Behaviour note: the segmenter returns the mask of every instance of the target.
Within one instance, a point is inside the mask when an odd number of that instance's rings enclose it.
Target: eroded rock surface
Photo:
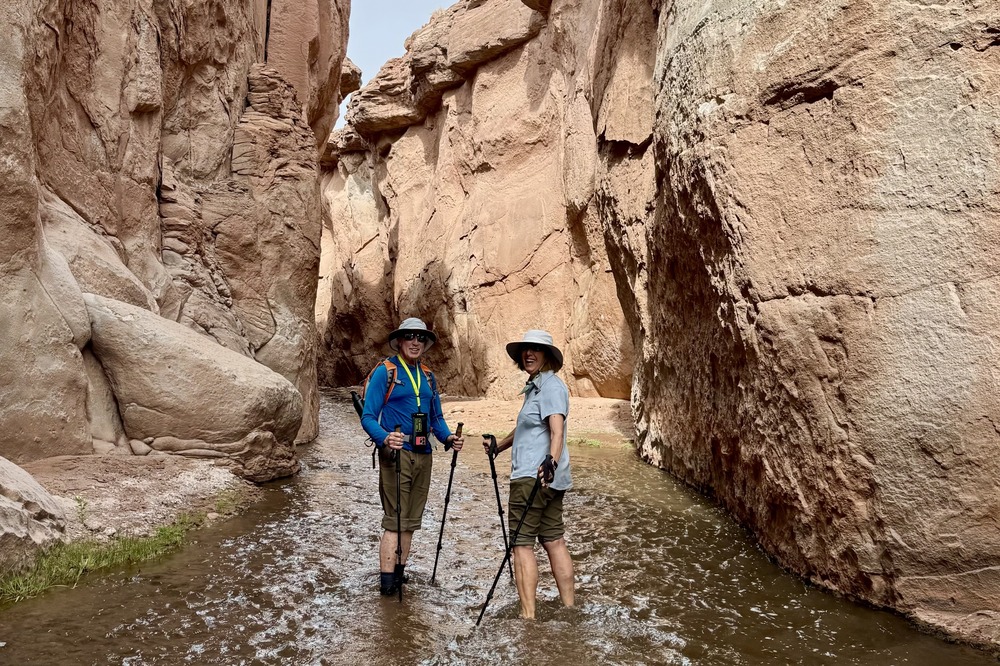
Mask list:
[[[30,0],[0,9],[0,285],[0,453],[17,464],[52,456],[100,453],[149,455],[160,437],[213,444],[183,451],[210,454],[226,443],[246,477],[263,480],[295,471],[291,440],[313,439],[317,426],[313,312],[321,223],[317,165],[339,103],[349,6],[348,0],[245,2],[226,0],[186,3],[171,0],[103,0],[89,4],[60,0]],[[135,340],[129,365],[151,370],[141,381],[123,382],[105,372],[116,363],[108,348],[94,343],[84,293],[127,307],[142,308],[146,342],[182,323],[206,347],[174,345],[169,373],[153,372],[158,351]],[[192,402],[192,396],[235,385],[230,376],[251,377],[253,367],[260,376],[281,377],[280,401],[284,406],[246,410],[245,402]],[[154,395],[172,396],[154,429],[140,424],[123,406],[147,404]],[[226,407],[238,409],[239,427],[216,427]],[[211,403],[216,424],[188,429]],[[209,357],[216,371],[200,376]]]
[[[287,452],[278,456],[270,478],[289,475],[295,469],[285,469],[292,457],[294,439],[302,418],[302,398],[291,383],[266,367],[236,352],[221,347],[207,338],[178,323],[167,321],[141,308],[93,295],[85,295],[93,331],[93,348],[116,396],[128,396],[118,404],[126,437],[131,440],[142,440],[154,450],[172,452],[214,452],[220,454],[242,454],[249,445],[244,438],[258,430],[266,430]]]
[[[65,538],[66,516],[60,503],[32,478],[30,474],[4,458],[0,458],[0,573],[13,571],[28,563],[35,554]]]
[[[658,16],[655,85],[655,212],[637,234],[629,216],[608,227],[611,253],[640,351],[634,399],[643,456],[717,496],[782,563],[825,587],[886,606],[975,640],[997,643],[1000,638],[1000,472],[996,359],[1000,340],[996,257],[998,193],[993,183],[1000,167],[996,129],[1000,11],[991,3],[889,2],[722,3],[674,2]],[[621,184],[612,167],[607,182]]]

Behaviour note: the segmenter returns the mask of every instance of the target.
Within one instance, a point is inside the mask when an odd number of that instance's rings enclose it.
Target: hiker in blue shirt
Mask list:
[[[464,438],[454,435],[445,423],[434,374],[418,360],[436,341],[436,336],[420,318],[408,318],[388,337],[388,345],[398,354],[385,360],[371,372],[366,383],[362,427],[375,443],[379,453],[379,491],[384,514],[382,521],[383,533],[380,544],[380,591],[384,596],[396,593],[405,580],[404,572],[414,530],[420,529],[431,478],[432,460],[431,435],[456,451],[462,450]]]

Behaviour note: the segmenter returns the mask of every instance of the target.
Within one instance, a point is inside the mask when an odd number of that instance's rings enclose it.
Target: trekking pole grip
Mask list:
[[[458,422],[456,430],[454,434],[456,438],[461,437],[464,424],[463,422]],[[446,442],[444,446],[446,452],[453,447],[453,443]]]

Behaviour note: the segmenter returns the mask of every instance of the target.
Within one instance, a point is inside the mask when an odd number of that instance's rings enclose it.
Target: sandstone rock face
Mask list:
[[[658,17],[655,83],[655,132],[651,159],[608,165],[602,188],[611,257],[639,350],[634,398],[642,455],[719,498],[782,563],[825,587],[895,609],[976,640],[1000,643],[1000,473],[996,358],[999,336],[995,214],[1000,198],[994,180],[1000,166],[996,131],[1000,12],[992,3],[879,2],[706,3],[691,0],[666,5]],[[642,166],[656,174],[652,213],[638,229],[635,212],[620,204],[622,191]],[[625,109],[597,116],[616,122]]]
[[[336,120],[341,98],[353,90],[341,91],[342,64],[346,61],[345,54],[349,24],[349,0],[314,0],[308,3],[297,0],[272,0],[265,60],[297,91],[297,99],[305,113],[305,121],[312,128],[316,147],[322,149]]]
[[[14,571],[29,562],[34,555],[64,538],[66,521],[65,514],[59,502],[35,481],[27,472],[4,458],[0,458],[0,571],[7,572]]]
[[[343,379],[370,361],[357,336],[390,329],[400,314],[421,314],[439,329],[447,389],[499,393],[507,379],[498,343],[529,321],[551,328],[568,351],[567,373],[579,392],[582,371],[631,358],[632,350],[601,360],[596,353],[616,348],[606,338],[578,348],[591,335],[626,336],[635,353],[633,401],[642,456],[717,497],[783,565],[830,589],[894,609],[974,641],[1000,645],[1000,478],[997,356],[1000,331],[996,259],[999,149],[997,140],[1000,10],[992,3],[756,1],[734,2],[615,0],[522,2],[547,20],[534,37],[465,71],[449,65],[448,33],[460,16],[489,9],[491,2],[457,3],[410,39],[408,55],[386,67],[356,99],[348,117],[368,145],[344,138],[327,158],[324,191],[335,224],[324,240],[325,338],[323,373]],[[618,296],[627,328],[613,311],[605,327],[590,323]],[[611,266],[616,291],[603,291],[602,272],[583,265]]]
[[[336,136],[325,163],[324,194],[334,226],[325,234],[317,315],[325,341],[320,361],[321,381],[334,384],[359,382],[385,350],[372,347],[405,316],[420,316],[433,325],[440,339],[428,358],[444,391],[473,395],[515,396],[523,380],[504,352],[504,345],[530,327],[550,329],[567,357],[564,375],[575,394],[624,397],[630,390],[632,345],[617,298],[595,200],[597,151],[588,97],[591,82],[573,72],[574,63],[586,60],[595,21],[584,8],[570,7],[544,32],[545,16],[519,2],[459,3],[439,13],[408,40],[408,54],[390,62],[350,101],[347,130]]]
[[[83,363],[80,349],[89,340],[89,324],[81,316],[82,297],[75,282],[67,281],[65,260],[60,264],[42,232],[39,213],[37,167],[30,122],[29,105],[23,83],[32,48],[30,33],[34,16],[29,5],[18,3],[0,8],[0,23],[4,28],[4,39],[0,41],[0,80],[11,83],[0,87],[0,264],[0,372],[0,429],[4,434],[3,454],[14,462],[63,453],[90,452],[91,441],[87,428]],[[59,304],[47,295],[49,287],[65,296],[69,289],[70,302]]]
[[[144,309],[149,330],[179,322],[199,333],[224,363],[248,364],[269,375],[269,367],[299,389],[281,388],[285,409],[280,419],[266,409],[236,415],[245,422],[225,432],[243,453],[244,473],[258,479],[294,471],[290,439],[313,439],[317,423],[313,309],[322,222],[317,165],[339,102],[349,7],[349,0],[261,1],[100,0],[89,4],[58,0],[29,0],[0,10],[0,250],[0,454],[17,463],[58,455],[102,453],[149,454],[158,436],[192,439],[180,424],[204,404],[182,403],[177,386],[146,385],[146,391],[178,397],[154,434],[145,435],[117,406],[142,403],[105,375],[104,360],[92,340],[84,292]],[[185,362],[179,352],[163,381],[197,380],[202,355]],[[286,432],[292,423],[302,423],[297,435]],[[272,63],[263,64],[266,49],[275,55]]]

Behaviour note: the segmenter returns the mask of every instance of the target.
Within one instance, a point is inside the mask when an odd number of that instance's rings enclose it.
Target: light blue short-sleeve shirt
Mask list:
[[[533,381],[534,386],[529,386],[517,419],[512,450],[512,466],[511,479],[536,477],[538,468],[550,451],[550,436],[546,419],[553,414],[562,414],[568,421],[569,403],[568,390],[564,382],[551,370],[538,374]],[[572,487],[568,449],[566,445],[566,428],[564,428],[562,449],[554,479],[550,487],[556,490],[566,490]]]

